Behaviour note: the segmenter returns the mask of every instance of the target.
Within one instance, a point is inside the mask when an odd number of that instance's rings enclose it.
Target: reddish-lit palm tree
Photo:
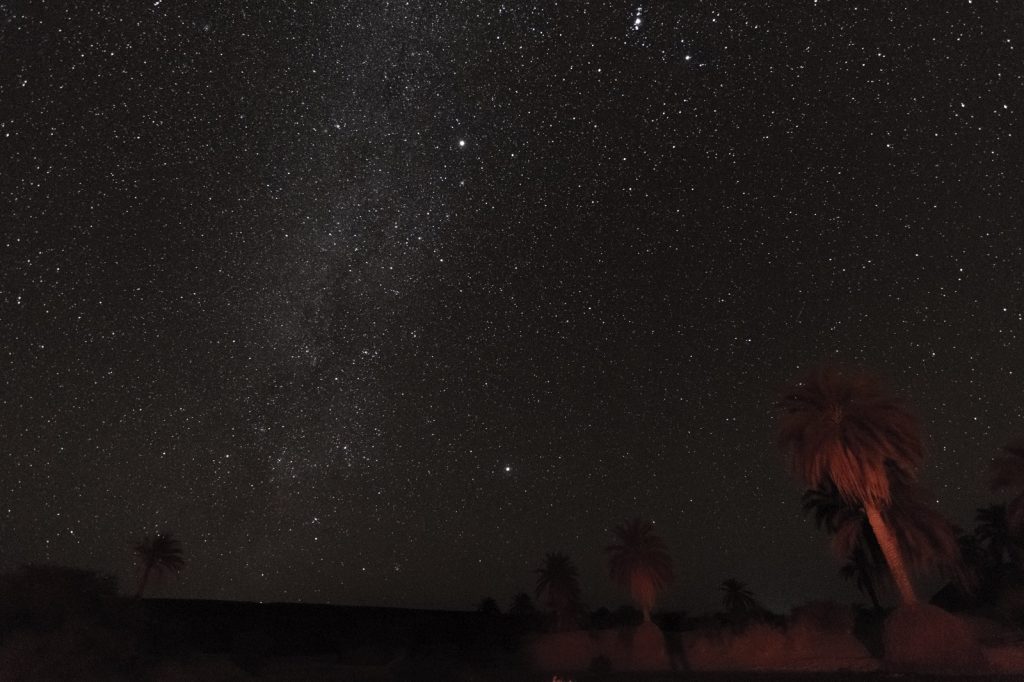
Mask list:
[[[893,482],[913,482],[925,455],[918,422],[902,402],[890,395],[877,379],[865,373],[846,371],[831,367],[817,370],[784,392],[780,404],[778,444],[789,453],[795,473],[811,488],[820,488],[831,480],[844,500],[863,509],[880,547],[902,601],[908,605],[917,601],[908,573],[906,560],[885,513],[893,501]]]
[[[581,601],[578,571],[572,561],[564,553],[547,553],[544,565],[535,571],[538,575],[536,583],[536,595],[538,599],[545,595],[545,602],[555,615],[557,630],[570,629]]]
[[[628,591],[642,611],[645,622],[650,622],[650,614],[657,596],[673,579],[672,561],[663,540],[653,532],[653,524],[637,518],[615,529],[617,542],[605,548],[609,558],[610,575],[612,580]]]
[[[923,574],[938,574],[955,579],[965,585],[970,582],[961,561],[956,528],[943,516],[929,505],[922,492],[914,486],[894,481],[892,502],[883,514],[911,571]],[[870,597],[876,608],[880,608],[874,581],[892,579],[883,553],[862,506],[850,503],[842,498],[834,484],[828,482],[821,488],[804,492],[803,501],[804,513],[814,513],[817,526],[831,534],[834,553],[848,562],[841,570],[843,577],[855,579],[858,588]]]
[[[133,545],[133,550],[138,560],[141,574],[136,597],[141,597],[149,581],[153,574],[170,573],[176,574],[181,571],[185,564],[180,543],[170,532],[161,532],[145,537]]]

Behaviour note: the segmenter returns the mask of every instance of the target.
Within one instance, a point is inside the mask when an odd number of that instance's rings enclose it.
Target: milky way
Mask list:
[[[799,489],[773,446],[772,407],[777,387],[824,359],[863,364],[884,375],[913,402],[930,438],[925,480],[942,510],[962,526],[992,497],[983,486],[984,463],[1024,427],[1021,160],[1024,12],[1016,2],[941,2],[904,8],[826,2],[748,3],[314,3],[278,8],[236,1],[200,6],[166,0],[127,8],[89,2],[59,9],[18,2],[0,7],[0,486],[0,567],[44,561],[98,568],[132,581],[129,539],[165,528],[181,538],[190,566],[156,593],[174,596],[464,608],[529,589],[545,551],[563,550],[579,564],[586,599],[594,606],[625,601],[608,581],[603,553],[613,526],[636,515],[655,520],[674,557],[679,579],[663,602],[694,611],[715,605],[720,581],[734,576],[775,609],[814,598],[857,599],[812,523],[799,516]]]

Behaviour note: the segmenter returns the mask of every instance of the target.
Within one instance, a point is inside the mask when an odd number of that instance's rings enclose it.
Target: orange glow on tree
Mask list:
[[[868,374],[827,367],[816,370],[784,392],[780,404],[778,443],[789,455],[795,473],[811,488],[821,488],[832,482],[844,500],[863,509],[904,603],[916,603],[916,599],[899,541],[884,516],[892,502],[894,484],[909,486],[915,479],[925,454],[918,421],[902,402],[886,391],[878,379]]]

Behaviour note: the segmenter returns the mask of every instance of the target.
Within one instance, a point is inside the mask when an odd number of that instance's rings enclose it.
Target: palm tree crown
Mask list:
[[[730,615],[752,615],[762,610],[762,608],[745,584],[735,579],[724,580],[719,589],[723,592],[723,606]]]
[[[811,489],[833,484],[841,497],[852,505],[863,507],[904,602],[911,603],[916,601],[899,544],[882,514],[892,503],[894,485],[913,482],[924,457],[924,448],[917,420],[901,402],[886,392],[878,380],[864,372],[850,372],[834,368],[821,368],[784,392],[780,404],[778,443],[788,453],[795,472]]]
[[[150,577],[154,573],[171,573],[175,574],[181,571],[185,564],[180,543],[170,532],[160,532],[153,535],[145,537],[133,545],[133,550],[140,563],[141,576],[137,596],[142,596]]]
[[[617,542],[605,548],[609,558],[610,575],[613,581],[629,591],[643,612],[645,621],[650,621],[650,613],[658,593],[673,581],[672,561],[663,540],[653,532],[653,523],[636,518],[614,529]]]
[[[830,479],[844,498],[852,502],[886,507],[891,499],[890,483],[894,475],[913,481],[925,454],[917,421],[901,402],[888,394],[877,379],[865,373],[853,372],[827,367],[815,371],[783,393],[778,435],[779,446],[790,453],[795,472],[812,488],[818,488]]]

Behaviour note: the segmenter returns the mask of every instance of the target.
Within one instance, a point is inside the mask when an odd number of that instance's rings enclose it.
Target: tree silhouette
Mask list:
[[[988,507],[977,509],[975,534],[980,545],[988,553],[992,566],[999,566],[1005,563],[1017,564],[1022,541],[1011,532],[1006,505],[996,504]]]
[[[141,598],[149,581],[153,574],[176,574],[181,571],[185,564],[180,543],[170,532],[161,532],[145,537],[133,545],[133,550],[138,560],[141,575],[136,596]]]
[[[650,613],[657,596],[673,579],[672,562],[663,540],[653,532],[653,524],[636,518],[613,530],[618,541],[606,548],[609,558],[609,566],[611,579],[629,592],[643,613],[644,622],[651,622]]]
[[[527,616],[532,616],[537,612],[532,599],[527,593],[519,593],[514,596],[509,611],[510,615],[522,617]]]
[[[1006,508],[1007,525],[1012,537],[1019,539],[1024,537],[1024,440],[1019,440],[1007,445],[1003,449],[1007,456],[993,459],[991,466],[990,488],[996,492],[1006,490],[1015,495],[1009,502]]]
[[[881,609],[875,585],[876,578],[884,574],[884,559],[862,508],[850,504],[844,500],[833,483],[829,480],[820,488],[805,491],[802,497],[802,505],[805,515],[813,514],[816,526],[833,537],[833,550],[839,556],[845,558],[847,562],[839,571],[845,579],[853,579],[858,590],[868,596],[876,610]]]
[[[555,615],[556,629],[562,630],[571,628],[581,600],[578,572],[572,561],[564,553],[547,553],[544,565],[535,571],[538,575],[536,583],[536,595],[539,600],[544,595],[546,604]]]
[[[962,564],[956,528],[939,513],[928,505],[919,489],[895,481],[893,501],[883,515],[910,569],[919,573],[939,573],[966,585],[971,582]],[[847,562],[839,571],[845,578],[854,579],[858,589],[869,597],[876,608],[880,608],[876,591],[877,580],[892,580],[884,555],[863,507],[844,500],[830,481],[818,489],[806,491],[802,497],[804,513],[813,513],[818,527],[831,534],[833,552]]]
[[[878,380],[868,374],[829,367],[817,370],[784,392],[780,404],[778,443],[789,454],[795,472],[810,488],[819,488],[831,480],[843,499],[863,508],[884,556],[902,601],[908,605],[917,601],[899,543],[884,515],[893,500],[893,481],[912,483],[925,456],[918,422],[902,403],[887,393]]]
[[[490,616],[497,616],[501,614],[500,608],[496,600],[491,597],[486,597],[480,601],[477,607],[477,611],[482,614]]]
[[[721,584],[720,589],[723,593],[722,601],[725,611],[732,616],[744,617],[754,615],[764,610],[754,597],[752,592],[747,588],[745,584],[735,579],[731,578],[726,580]]]
[[[840,574],[846,579],[853,580],[857,590],[868,596],[876,612],[882,610],[875,586],[875,578],[880,572],[879,565],[869,555],[863,546],[859,546],[847,557],[847,563],[841,567]]]

